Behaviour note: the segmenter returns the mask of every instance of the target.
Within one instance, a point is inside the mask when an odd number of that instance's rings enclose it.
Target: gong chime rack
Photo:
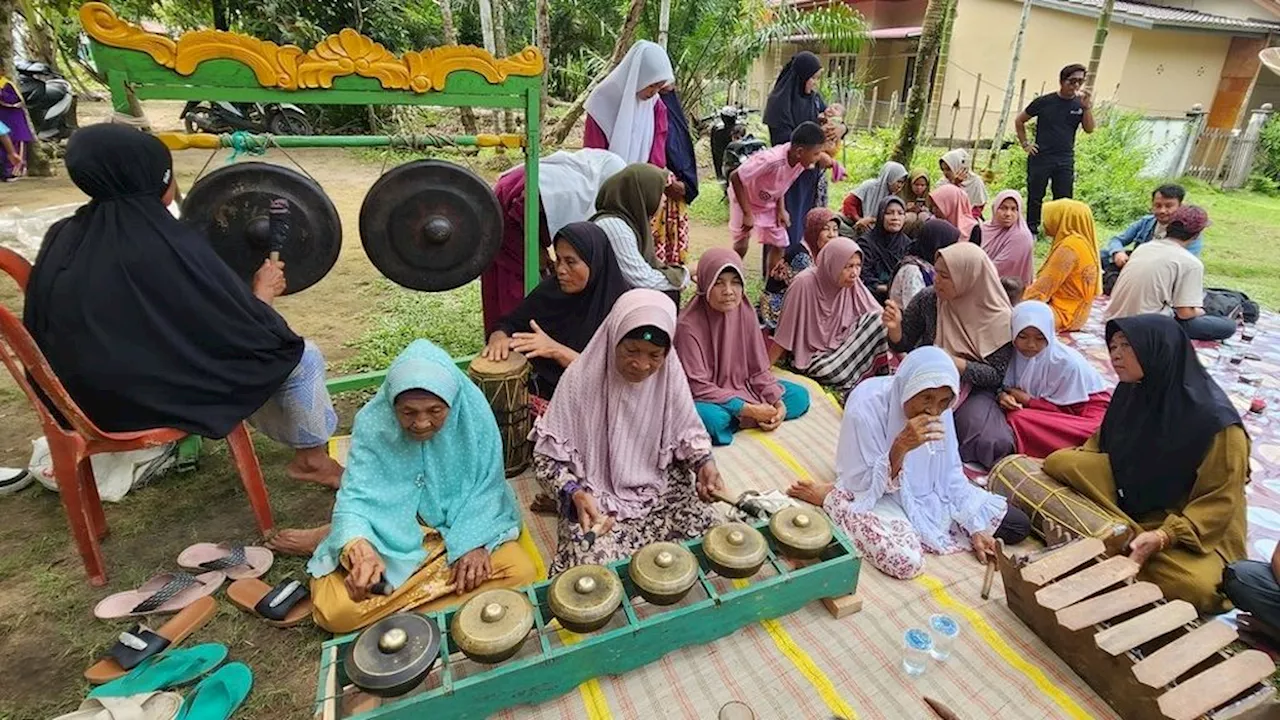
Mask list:
[[[237,132],[221,134],[158,133],[157,137],[171,150],[204,149],[212,150],[227,149],[260,154],[272,147],[287,148],[387,148],[417,150],[432,148],[490,148],[519,149],[525,145],[525,137],[519,134],[445,135],[441,134],[306,136],[259,134]]]
[[[645,602],[630,575],[630,557],[608,565],[623,584],[621,608],[606,627],[582,636],[558,629],[549,605],[549,580],[522,589],[534,609],[533,636],[513,658],[489,667],[467,660],[449,634],[456,609],[427,615],[440,632],[439,662],[419,689],[372,710],[352,715],[345,714],[344,703],[352,689],[344,668],[347,646],[359,636],[354,634],[333,639],[322,646],[314,716],[320,720],[405,720],[428,717],[437,720],[482,718],[510,707],[548,701],[595,677],[621,674],[652,662],[679,648],[711,642],[754,622],[781,617],[821,598],[849,594],[856,586],[861,560],[846,537],[833,527],[833,539],[813,563],[799,568],[784,558],[767,521],[753,525],[767,538],[767,554],[762,570],[749,580],[730,581],[713,573],[700,538],[681,543],[695,555],[699,566],[695,586],[680,603],[662,608]]]

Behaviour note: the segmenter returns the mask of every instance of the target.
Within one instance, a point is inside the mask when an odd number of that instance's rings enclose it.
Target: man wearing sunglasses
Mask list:
[[[1035,98],[1015,119],[1015,129],[1020,144],[1027,153],[1028,225],[1034,231],[1038,231],[1043,201],[1048,185],[1052,182],[1054,199],[1073,197],[1074,167],[1074,144],[1077,127],[1082,127],[1086,133],[1092,133],[1095,127],[1090,90],[1084,89],[1087,68],[1079,63],[1065,66],[1059,73],[1060,87],[1058,91]],[[1028,142],[1025,123],[1036,117],[1035,142]]]

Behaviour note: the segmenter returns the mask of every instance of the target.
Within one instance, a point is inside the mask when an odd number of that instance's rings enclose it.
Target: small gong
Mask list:
[[[238,276],[249,282],[271,252],[276,250],[285,264],[286,294],[296,293],[315,284],[332,269],[340,254],[342,231],[339,215],[331,200],[315,181],[289,168],[262,162],[243,162],[217,169],[195,183],[182,202],[182,220],[206,237],[215,251]],[[285,222],[274,225],[279,237],[273,237],[272,210],[273,201],[284,214]]]
[[[450,626],[450,636],[459,649],[469,658],[477,662],[488,664],[500,663],[516,654],[524,643],[534,623],[532,606],[524,594],[510,589],[496,589],[481,593],[469,599],[453,617]]]
[[[632,557],[629,567],[629,575],[644,598],[654,605],[670,605],[680,601],[697,580],[698,564],[694,555],[683,546],[669,542],[657,542],[644,546]]]
[[[557,618],[563,627],[576,633],[589,633],[604,627],[621,604],[623,590],[621,581],[614,572],[601,565],[578,565],[568,569],[554,579],[548,589],[548,603],[553,616]]]
[[[831,541],[833,536],[829,522],[825,514],[815,508],[806,506],[789,506],[774,514],[770,521],[770,530],[783,554],[798,559],[816,558]]]
[[[501,246],[503,226],[502,212],[496,196],[484,180],[466,168],[441,160],[419,160],[396,167],[384,174],[368,192],[360,211],[360,233],[366,253],[373,264],[384,276],[407,288],[425,291],[444,291],[462,286],[479,276],[493,260]]]
[[[347,647],[344,669],[351,682],[362,690],[383,697],[394,697],[407,693],[424,680],[437,660],[441,638],[437,625],[426,616],[412,613],[395,613],[363,630]]]
[[[747,578],[756,574],[765,560],[767,553],[767,544],[763,535],[753,527],[739,522],[732,522],[712,528],[704,537],[703,548],[710,566],[717,574],[727,578]]]

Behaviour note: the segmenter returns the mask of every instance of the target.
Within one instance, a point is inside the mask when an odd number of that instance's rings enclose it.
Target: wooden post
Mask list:
[[[671,0],[661,0],[660,7],[658,37],[658,44],[665,49],[668,47]]]
[[[868,114],[867,125],[867,129],[871,129],[875,125],[878,107],[878,85],[873,86],[870,104],[870,110]]]
[[[990,98],[989,92],[984,98],[983,106],[979,118],[977,126],[977,134],[975,138],[971,138],[975,154],[983,132],[982,128],[985,122],[985,118],[987,114]]]
[[[1024,42],[1031,8],[1031,0],[1023,0],[1019,25],[1015,37],[1008,78],[999,119],[988,157],[987,165],[989,169],[994,168],[997,161],[1011,110],[1011,104],[1017,71]],[[1019,97],[1019,111],[1023,107]],[[1025,91],[1025,79],[1022,87]]]
[[[891,125],[895,124],[896,120],[898,105],[898,94],[896,90],[891,95],[889,107],[889,115],[887,125]]]
[[[972,101],[968,132],[966,138],[971,141],[973,136],[976,117],[977,117],[978,101],[979,94],[981,90],[982,78],[982,74],[978,73],[975,80],[975,89]]]

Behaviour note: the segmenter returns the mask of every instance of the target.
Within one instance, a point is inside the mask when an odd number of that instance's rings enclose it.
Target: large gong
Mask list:
[[[336,208],[320,186],[309,178],[289,168],[261,162],[246,162],[219,168],[195,183],[184,199],[182,206],[182,219],[203,233],[218,254],[247,283],[272,251],[277,251],[285,264],[286,294],[298,292],[313,285],[325,276],[337,261],[341,247],[341,222]]]
[[[492,261],[501,245],[503,226],[501,208],[490,186],[475,173],[452,163],[436,160],[419,160],[396,167],[379,178],[365,198],[360,212],[360,231],[363,245],[370,260],[384,276],[405,287],[425,291],[442,291],[457,288],[478,277]]]

